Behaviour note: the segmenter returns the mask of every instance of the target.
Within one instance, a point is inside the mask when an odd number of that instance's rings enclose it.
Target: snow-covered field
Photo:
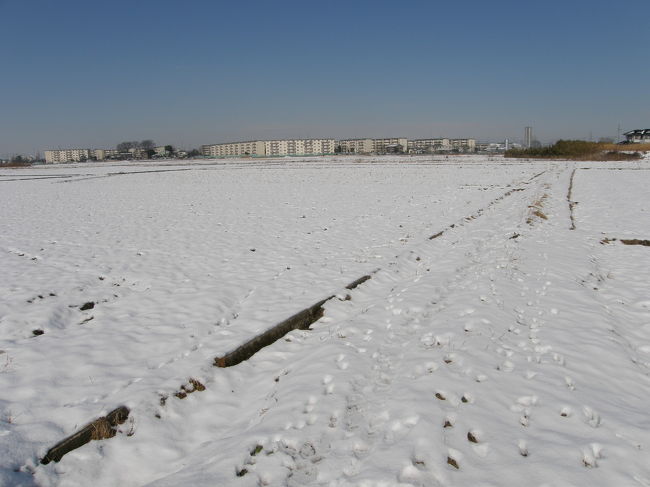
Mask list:
[[[381,486],[650,486],[650,247],[623,244],[620,239],[650,239],[650,160],[622,163],[519,161],[476,157],[357,157],[152,164],[85,164],[0,170],[0,485],[84,486],[268,485]],[[307,331],[296,330],[237,366],[217,369],[212,361],[293,314],[333,294],[322,317]],[[91,421],[124,404],[132,411],[115,438],[90,442],[48,466],[38,463],[50,447]],[[181,399],[173,395],[192,378],[206,387]],[[371,279],[350,292],[343,286],[376,270]]]

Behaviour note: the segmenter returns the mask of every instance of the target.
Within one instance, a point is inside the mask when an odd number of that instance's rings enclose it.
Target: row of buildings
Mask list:
[[[336,140],[332,139],[294,139],[272,140],[260,140],[202,145],[201,152],[205,157],[260,156],[323,155],[339,153],[349,154],[353,153],[362,154],[410,153],[419,154],[441,152],[476,152],[476,139],[451,139],[447,138],[429,139],[410,139],[398,137],[374,139],[370,138]]]
[[[447,138],[427,139],[410,139],[397,137],[376,139],[370,138],[336,140],[332,139],[293,139],[261,140],[201,145],[201,154],[206,157],[256,157],[326,155],[339,153],[348,154],[378,154],[401,153],[423,154],[441,152],[456,152],[467,153],[477,151],[476,139],[451,139]],[[46,163],[98,161],[117,159],[146,159],[151,156],[150,151],[138,148],[133,148],[124,153],[114,149],[57,149],[44,151]],[[166,151],[166,146],[154,147],[154,157],[164,157],[169,155]],[[175,154],[182,156],[183,152]]]
[[[79,162],[134,159],[149,159],[151,152],[145,149],[139,148],[132,148],[122,152],[116,149],[75,149],[62,149],[44,150],[45,163]],[[152,149],[154,157],[166,157],[170,155],[168,151],[169,146],[157,146]],[[180,151],[176,155],[183,157],[184,152]]]

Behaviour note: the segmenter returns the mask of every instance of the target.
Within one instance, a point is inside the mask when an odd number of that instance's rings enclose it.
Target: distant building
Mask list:
[[[96,160],[100,161],[112,159],[115,159],[119,157],[119,152],[115,149],[94,149],[94,155]]]
[[[47,163],[79,162],[83,162],[95,157],[94,150],[88,149],[59,149],[57,150],[44,150],[46,164]]]
[[[524,132],[524,147],[527,148],[531,148],[533,139],[532,127],[528,126],[526,126]]]
[[[44,150],[45,163],[83,162],[88,161],[101,161],[113,159],[123,159],[138,158],[143,156],[143,153],[140,149],[125,153],[121,153],[115,149],[58,149],[54,150]],[[146,157],[146,152],[144,150],[144,157]]]
[[[384,138],[382,139],[373,139],[373,152],[378,154],[387,153],[395,153],[406,152],[408,147],[408,138]]]
[[[453,151],[460,152],[476,152],[476,139],[467,138],[465,139],[450,139],[450,143]]]
[[[372,139],[368,138],[362,139],[344,139],[338,141],[337,146],[340,153],[360,153],[364,154],[374,153],[378,154],[407,152],[408,146],[408,138],[388,138]]]
[[[509,142],[507,139],[503,142],[476,142],[476,151],[479,152],[495,153],[504,152],[510,149],[519,148],[523,147],[519,144]]]
[[[436,139],[418,139],[408,140],[408,153],[422,154],[438,152],[451,151],[452,146],[449,138],[438,138]]]
[[[650,143],[650,129],[636,129],[624,133],[627,143]]]
[[[130,154],[129,159],[149,159],[149,154],[147,149],[139,148],[140,147],[136,147],[128,149],[128,153]]]
[[[335,146],[334,139],[283,139],[281,140],[262,140],[228,143],[205,145],[201,146],[201,151],[204,156],[213,157],[256,156],[317,155],[333,154]]]
[[[338,151],[342,153],[351,153],[368,154],[373,152],[373,139],[368,138],[364,139],[351,139],[339,140],[337,143]]]

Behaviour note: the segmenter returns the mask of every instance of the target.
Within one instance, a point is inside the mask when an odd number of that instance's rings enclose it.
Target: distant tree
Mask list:
[[[201,153],[200,151],[196,149],[193,149],[188,152],[188,157],[196,157],[201,155]]]
[[[165,152],[167,152],[169,154],[173,154],[175,152],[173,146],[171,145],[165,145]]]
[[[12,155],[11,162],[14,163],[19,163],[26,162],[26,158],[24,156],[20,155],[14,155],[13,157]]]
[[[603,143],[610,144],[614,143],[614,138],[610,137],[600,137],[598,141],[599,143]]]
[[[147,158],[151,159],[154,155],[155,154],[155,150],[152,148],[148,148],[150,149],[146,149],[145,151],[147,155]]]
[[[126,141],[119,143],[116,147],[116,149],[120,152],[128,152],[130,149],[138,147],[139,143],[136,141]]]
[[[150,150],[154,149],[155,145],[154,141],[150,139],[145,139],[139,143],[139,148],[140,148],[147,151]]]

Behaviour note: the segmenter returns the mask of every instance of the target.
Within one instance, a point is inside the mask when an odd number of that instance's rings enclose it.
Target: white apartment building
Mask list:
[[[93,152],[96,159],[96,160],[101,161],[117,157],[119,155],[119,151],[115,149],[95,149],[90,152]]]
[[[243,142],[239,142],[218,144],[204,145],[201,147],[202,155],[210,157],[220,157],[243,156],[261,156],[265,155],[265,146],[263,141],[245,141]]]
[[[363,139],[346,139],[338,141],[338,146],[341,153],[376,153],[405,152],[408,146],[408,139],[404,138],[388,138],[374,139],[367,138]]]
[[[114,149],[59,149],[55,150],[44,150],[45,163],[83,162],[84,161],[95,160],[102,161],[118,155],[118,151]]]
[[[408,140],[408,153],[423,154],[436,152],[449,151],[453,149],[449,138],[436,138],[434,139],[418,139]]]
[[[453,150],[460,152],[476,152],[476,139],[465,138],[467,139],[449,139]]]
[[[369,138],[363,139],[350,139],[340,140],[336,143],[341,153],[356,153],[365,154],[373,152],[373,140]]]
[[[46,164],[47,163],[79,162],[88,160],[92,157],[94,157],[94,151],[90,149],[59,149],[55,150],[44,150]]]
[[[203,155],[211,157],[254,156],[274,156],[297,155],[314,155],[333,154],[335,145],[334,139],[288,139],[284,140],[261,140],[207,145],[203,145],[201,148]]]
[[[447,152],[451,151],[462,152],[476,152],[476,139],[462,139],[436,138],[434,139],[414,139],[408,141],[408,153],[422,154],[438,152]]]
[[[408,145],[408,138],[384,138],[382,139],[373,139],[373,152],[379,154],[383,153],[400,152],[406,152]]]

